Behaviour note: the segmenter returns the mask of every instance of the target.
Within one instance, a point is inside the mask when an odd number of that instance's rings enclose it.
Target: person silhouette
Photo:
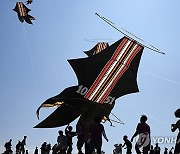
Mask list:
[[[41,146],[40,150],[41,148],[41,154],[46,154],[46,149],[47,143],[45,141]]]
[[[157,142],[156,145],[154,148],[154,150],[155,154],[160,154],[161,149],[158,144]]]
[[[171,131],[174,132],[178,129],[179,132],[178,133],[175,147],[174,152],[174,154],[179,154],[180,152],[180,119],[179,119],[176,123],[171,125]],[[176,110],[174,114],[176,118],[180,118],[180,112],[180,108]]]
[[[51,144],[50,143],[46,145],[46,154],[50,154],[51,146]]]
[[[108,138],[106,136],[105,132],[104,127],[101,123],[101,118],[98,116],[97,115],[94,119],[94,123],[90,126],[89,134],[90,132],[89,147],[89,154],[93,154],[92,153],[94,150],[95,149],[97,150],[97,154],[101,154],[102,140],[102,135],[106,140],[108,143]]]
[[[85,141],[85,126],[86,126],[84,122],[82,121],[81,121],[78,126],[80,127],[76,127],[77,140],[77,144],[76,144],[78,152],[78,154],[83,154],[82,149],[83,145],[87,146],[87,143]],[[88,150],[88,149],[86,147],[85,152],[86,154]]]
[[[18,141],[17,145],[16,143],[16,153],[19,154],[21,151],[21,141]]]
[[[72,150],[72,146],[73,144],[72,139],[75,135],[76,137],[76,132],[74,132],[72,131],[73,127],[71,126],[69,126],[69,123],[68,125],[65,129],[65,133],[67,138],[67,154],[71,154]]]
[[[11,150],[12,144],[12,139],[9,140],[9,141],[5,143],[4,148],[5,146],[5,152],[3,153],[8,154],[9,154],[13,153],[12,148]]]
[[[36,146],[34,153],[34,154],[38,154],[38,147]]]
[[[58,147],[60,152],[60,154],[66,154],[67,146],[67,137],[64,135],[62,130],[58,131],[59,136],[57,138]]]
[[[23,140],[21,142],[21,150],[22,154],[26,153],[25,152],[25,148],[27,136],[24,136]]]
[[[123,136],[124,143],[122,147],[126,146],[127,152],[126,150],[126,154],[131,154],[132,152],[131,153],[132,147],[132,143],[128,140],[128,136],[126,135]]]
[[[137,136],[138,134],[139,136],[138,142],[136,142],[135,147],[135,149],[137,154],[141,154],[141,152],[139,148],[142,147],[143,147],[143,154],[148,154],[148,152],[150,149],[150,126],[146,123],[147,119],[147,116],[146,115],[142,115],[140,119],[140,124],[139,122],[136,128],[136,130],[134,134],[131,139],[131,142],[133,142],[133,138]]]
[[[154,152],[154,148],[152,144],[150,147],[150,151],[149,154],[156,154]]]
[[[58,150],[58,146],[57,143],[53,145],[52,150],[52,154],[57,154]]]
[[[168,154],[168,148],[165,147],[164,152],[164,154]]]

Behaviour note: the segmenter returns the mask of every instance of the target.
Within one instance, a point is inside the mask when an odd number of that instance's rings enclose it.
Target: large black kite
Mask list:
[[[106,117],[109,121],[109,116],[115,104],[115,100],[120,97],[127,94],[138,92],[137,77],[137,73],[141,57],[144,47],[135,41],[125,37],[122,38],[110,46],[105,43],[98,44],[89,51],[84,52],[89,56],[86,58],[73,59],[67,60],[73,69],[76,74],[78,81],[78,85],[66,88],[59,94],[46,100],[38,109],[37,113],[39,117],[39,111],[41,107],[47,107],[58,106],[58,108],[49,116],[44,120],[34,127],[37,128],[47,128],[58,127],[63,126],[73,121],[80,116],[77,126],[77,128],[80,122],[86,121],[91,122],[95,116]]]

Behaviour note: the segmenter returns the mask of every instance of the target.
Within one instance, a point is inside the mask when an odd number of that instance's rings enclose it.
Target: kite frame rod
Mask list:
[[[142,43],[141,43],[138,41],[134,39],[125,33],[124,32],[113,25],[114,23],[110,21],[111,20],[104,18],[106,17],[101,16],[97,13],[94,14],[96,15],[108,24],[122,34],[127,37],[131,40],[135,41],[136,42],[144,47],[145,47],[151,50],[161,54],[166,54],[157,48],[151,45],[148,46]],[[131,33],[126,30],[125,31],[138,39],[144,42],[146,41],[144,41],[138,37]]]

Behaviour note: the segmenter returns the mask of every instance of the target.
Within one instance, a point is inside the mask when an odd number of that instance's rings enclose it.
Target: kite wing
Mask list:
[[[58,107],[53,113],[40,123],[34,127],[37,128],[47,128],[58,127],[63,126],[73,121],[74,120],[85,110],[86,100],[82,98],[82,96],[77,94],[76,92],[77,86],[73,86],[73,87],[66,88],[66,89],[62,91],[59,95],[52,97],[48,99],[43,103],[41,105],[38,109],[37,111],[37,115],[39,118],[39,110],[43,107],[51,107],[56,106]],[[84,107],[83,105],[84,103]]]

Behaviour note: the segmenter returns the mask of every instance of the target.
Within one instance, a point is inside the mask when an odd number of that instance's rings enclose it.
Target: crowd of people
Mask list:
[[[155,148],[152,144],[150,147],[150,149],[148,153],[149,154],[174,154],[173,149],[174,151],[174,147],[172,147],[172,148],[168,150],[168,149],[166,146],[163,151],[159,146],[157,142],[155,145]],[[122,151],[124,150],[122,150],[124,146],[121,144],[116,144],[114,145],[115,149],[113,150],[113,154],[121,154],[123,153]],[[125,141],[124,145],[126,145],[125,149],[127,149],[126,154],[129,153],[133,153],[131,152],[132,148],[132,145],[130,141],[128,140],[129,141]],[[124,137],[123,138],[124,140]]]
[[[82,127],[77,132],[73,131],[73,127],[69,125],[66,127],[64,132],[61,130],[58,131],[57,143],[55,145],[51,146],[50,142],[48,145],[45,141],[41,146],[39,150],[37,146],[36,149],[35,147],[34,154],[42,153],[40,154],[50,154],[51,150],[53,154],[72,154],[72,150],[73,150],[72,146],[73,144],[72,139],[75,135],[78,138],[77,145],[78,154],[83,154],[82,150],[83,152],[84,150],[85,154],[91,154],[95,153],[99,154],[106,153],[101,150],[102,146],[102,136],[107,142],[109,141],[106,135],[104,127],[101,123],[101,117],[96,116],[94,119],[94,123],[91,124],[89,131],[89,139],[88,141],[84,140],[84,133],[83,124]],[[171,131],[174,132],[178,129],[179,131],[177,137],[175,148],[172,147],[171,149],[166,148],[163,150],[159,147],[158,142],[154,147],[151,143],[151,129],[149,125],[147,123],[147,119],[148,119],[146,115],[142,115],[140,119],[140,121],[137,125],[135,133],[133,135],[129,141],[127,134],[123,136],[123,138],[124,143],[122,144],[115,144],[115,149],[113,150],[113,154],[122,154],[122,149],[125,148],[126,150],[126,154],[131,154],[132,152],[133,145],[132,144],[134,138],[138,135],[139,137],[135,145],[135,148],[136,154],[162,154],[162,151],[165,154],[180,154],[180,119],[179,119],[176,123],[171,125]],[[24,136],[23,140],[18,142],[16,146],[16,154],[29,154],[28,150],[25,150],[25,148],[27,136]],[[12,154],[13,152],[11,148],[12,146],[12,139],[9,140],[9,141],[5,143],[4,148],[5,146],[5,150],[3,154]],[[175,117],[180,118],[180,108],[175,111]],[[83,150],[82,149],[83,145],[85,145],[85,149]]]
[[[135,136],[139,135],[139,137],[135,145],[135,148],[136,154],[162,154],[162,151],[157,142],[154,148],[152,144],[151,143],[151,131],[150,126],[146,123],[147,119],[147,116],[143,115],[142,115],[138,124],[135,132],[130,141],[127,136],[126,134],[123,138],[124,142],[123,146],[122,144],[115,144],[115,149],[113,150],[113,154],[122,154],[122,149],[125,145],[126,147],[126,154],[131,154],[132,152],[132,143]],[[175,148],[173,146],[168,152],[168,148],[165,147],[163,154],[180,154],[180,133],[179,131],[177,138]],[[172,124],[171,129],[172,132],[176,131],[178,128],[180,131],[180,119],[175,123],[177,124]],[[175,112],[175,116],[178,118],[180,118],[180,109],[177,109]],[[140,149],[142,149],[142,153],[141,151]]]
[[[18,141],[17,145],[16,146],[16,154],[28,154],[28,150],[25,150],[25,148],[27,136],[23,136],[25,137],[21,140],[23,141]],[[13,153],[12,148],[12,139],[9,140],[9,141],[5,143],[4,148],[5,146],[5,152],[4,150],[3,154],[12,154]]]

